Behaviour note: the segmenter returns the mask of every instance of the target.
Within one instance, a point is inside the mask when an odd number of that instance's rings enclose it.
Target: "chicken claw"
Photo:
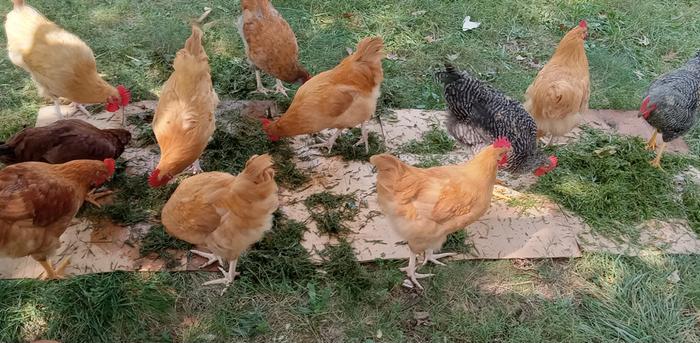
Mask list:
[[[655,130],[652,135],[650,139],[647,143],[645,149],[651,151],[655,151],[657,147],[657,142],[656,144],[657,138],[656,140],[658,132],[659,131]]]
[[[228,272],[221,267],[218,268],[224,276],[223,278],[213,280],[203,283],[204,286],[211,285],[220,284],[224,284],[225,286],[221,292],[221,295],[223,295],[231,284],[232,284],[236,276],[240,275],[240,273],[236,272],[236,268],[237,260],[229,261],[229,270]]]
[[[285,88],[282,82],[278,78],[276,81],[275,90],[276,92],[285,96],[286,97],[288,97],[287,92],[290,89]]]
[[[203,172],[203,170],[201,167],[200,161],[198,158],[191,166],[192,174],[198,174]]]
[[[263,86],[259,69],[255,71],[256,80],[256,84],[257,84],[255,93],[256,92],[259,93],[266,95],[271,91]]]
[[[66,258],[54,269],[49,259],[47,259],[39,262],[46,271],[46,275],[43,279],[50,280],[62,279],[65,277],[64,272],[66,268],[70,262],[70,258]]]
[[[368,132],[369,133],[367,129],[366,128],[365,123],[362,123],[361,128],[361,139],[353,146],[358,146],[364,143],[365,147],[366,153],[369,153]]]
[[[416,273],[416,255],[412,251],[409,260],[409,265],[406,267],[400,268],[400,270],[406,272],[407,275],[412,283],[417,287],[422,290],[424,289],[416,279],[420,279],[430,277],[435,274],[424,274]],[[404,282],[404,286],[406,286],[406,282]]]
[[[95,193],[96,190],[93,190],[87,194],[84,200],[100,209],[102,205],[98,203],[97,200],[103,197],[110,195],[114,193],[113,191],[104,191],[99,193]]]
[[[222,258],[211,253],[208,253],[196,250],[189,250],[194,254],[208,259],[208,261],[201,265],[199,268],[200,269],[204,268],[218,261],[220,265],[223,265],[223,261]]]
[[[440,266],[444,266],[446,264],[438,260],[441,258],[449,257],[457,255],[456,253],[451,253],[433,254],[433,249],[429,249],[425,251],[425,257],[422,266],[426,266],[427,262],[432,262],[432,263]]]
[[[342,131],[341,129],[336,129],[335,133],[325,142],[319,144],[311,145],[310,148],[327,148],[328,150],[328,154],[330,154],[332,150],[333,144],[334,146],[335,142],[340,135]]]
[[[78,112],[82,112],[85,115],[89,116],[90,114],[90,113],[82,104],[75,102],[74,102],[69,106],[73,107],[73,112],[70,114],[73,115]]]

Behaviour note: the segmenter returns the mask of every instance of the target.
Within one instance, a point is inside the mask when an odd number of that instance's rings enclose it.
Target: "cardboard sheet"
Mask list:
[[[592,234],[582,220],[544,198],[516,192],[535,182],[534,177],[511,178],[507,173],[498,176],[505,180],[510,188],[496,186],[498,191],[527,201],[514,201],[512,206],[495,198],[491,208],[480,220],[466,228],[467,244],[474,247],[469,255],[457,257],[463,259],[540,258],[549,257],[579,257],[583,251],[601,251],[634,255],[650,251],[674,253],[700,253],[700,240],[688,227],[687,223],[644,223],[641,245],[617,242]],[[317,149],[307,148],[316,141],[311,136],[299,136],[292,143],[297,153],[295,161],[300,168],[309,170],[313,181],[296,191],[281,190],[282,209],[290,218],[305,222],[310,229],[305,236],[304,246],[314,254],[335,239],[318,233],[303,200],[311,194],[328,191],[340,194],[354,194],[359,211],[354,221],[345,224],[353,231],[345,237],[352,242],[359,260],[366,261],[377,259],[400,259],[408,257],[408,247],[391,229],[387,219],[382,215],[376,201],[375,177],[370,164],[362,162],[347,162],[338,157],[325,158]],[[62,245],[54,259],[54,263],[64,258],[71,258],[71,267],[66,271],[72,275],[120,270],[149,271],[165,269],[172,270],[194,270],[205,260],[182,251],[170,251],[179,266],[168,268],[155,256],[139,257],[139,240],[154,223],[141,223],[125,228],[106,222],[93,223],[85,219],[77,219],[62,237]],[[444,127],[444,111],[396,110],[392,118],[384,119],[383,126],[389,151],[396,151],[399,146],[413,139],[420,139],[421,135],[433,125]],[[584,117],[592,126],[647,138],[651,131],[644,122],[640,124],[635,112],[592,111]],[[123,156],[127,161],[127,173],[142,174],[152,169],[158,157],[157,145],[141,148],[129,147]],[[32,258],[14,259],[0,258],[0,278],[36,277],[44,271]],[[274,103],[263,101],[223,101],[218,111],[235,109],[252,116],[263,115],[268,108],[277,113]],[[75,115],[103,128],[120,127],[121,117],[119,111],[110,122],[111,113],[100,113],[87,118]],[[435,156],[445,164],[454,164],[469,158],[475,151],[460,147],[446,156]],[[152,112],[156,104],[153,100],[129,105],[127,112],[130,116]],[[44,125],[56,120],[52,106],[46,106],[41,111],[36,125]],[[669,147],[673,151],[687,151],[687,145],[680,140]],[[409,154],[398,154],[402,161],[416,163],[419,157]],[[370,131],[381,133],[379,123],[372,122],[369,126]],[[577,131],[569,137],[575,138]],[[135,127],[127,126],[133,132]]]

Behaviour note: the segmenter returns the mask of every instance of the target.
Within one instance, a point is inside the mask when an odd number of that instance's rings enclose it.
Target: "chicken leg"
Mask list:
[[[97,208],[101,208],[101,205],[96,201],[99,199],[106,196],[113,194],[114,192],[109,190],[98,193],[95,193],[97,189],[94,189],[88,193],[85,198],[85,201],[97,207]]]
[[[220,284],[224,284],[225,286],[220,294],[223,295],[227,289],[233,282],[236,276],[240,275],[240,273],[236,272],[237,258],[229,262],[229,270],[227,271],[220,267],[219,269],[225,277],[213,280],[203,283],[204,286],[211,285]]]
[[[255,92],[267,95],[270,90],[264,87],[264,86],[262,83],[260,72],[260,71],[256,69],[255,71],[256,81],[257,87],[256,85],[256,90]]]
[[[364,143],[365,147],[366,153],[369,153],[368,132],[369,133],[367,128],[366,127],[366,122],[361,123],[361,139],[353,146],[358,146]]]
[[[449,253],[435,254],[433,253],[433,249],[427,249],[424,253],[424,259],[422,265],[422,266],[426,266],[427,262],[431,262],[436,265],[443,266],[446,264],[438,260],[441,258],[449,257],[457,255],[456,253]]]
[[[547,148],[554,144],[555,140],[556,137],[552,134],[550,132],[549,136],[549,140],[547,144],[546,143],[545,148]]]
[[[204,268],[218,261],[220,265],[223,265],[223,259],[220,257],[215,255],[215,254],[203,252],[198,250],[189,250],[194,254],[208,259],[209,260],[197,268],[201,269]]]
[[[277,79],[276,81],[275,90],[276,92],[285,96],[286,97],[288,97],[287,92],[290,89],[285,88],[281,80]]]
[[[74,102],[69,106],[73,107],[73,110],[71,114],[73,115],[78,112],[81,112],[87,116],[91,115],[90,114],[90,113],[82,104],[75,102]]]
[[[63,114],[62,114],[60,102],[58,98],[53,98],[54,102],[56,113],[58,116],[59,120],[63,120]]]
[[[650,139],[647,143],[645,148],[647,149],[645,150],[655,151],[657,147],[656,140],[657,142],[657,138],[658,130],[655,130],[652,135]]]
[[[201,167],[200,160],[198,159],[191,165],[190,169],[191,169],[193,174],[198,174],[203,172],[203,170]]]
[[[410,282],[414,285],[420,289],[424,289],[417,280],[418,279],[430,277],[435,274],[422,274],[416,273],[416,254],[411,251],[409,259],[409,263],[407,267],[400,268],[400,270],[405,272],[409,278]],[[403,284],[407,286],[410,285],[406,282]],[[408,286],[411,288],[413,287]]]
[[[311,144],[310,148],[327,148],[328,150],[328,154],[330,154],[332,150],[332,148],[335,142],[342,132],[342,129],[336,129],[335,133],[331,135],[331,136],[326,142],[318,144],[312,145]]]
[[[46,270],[46,275],[43,279],[49,280],[53,280],[60,279],[64,278],[64,273],[65,269],[69,264],[71,259],[66,258],[58,265],[56,269],[54,269],[49,259],[37,260],[42,266]]]
[[[660,148],[657,153],[656,157],[654,160],[650,161],[650,164],[655,167],[660,169],[664,169],[661,166],[661,158],[663,154],[667,144],[666,142],[663,142]]]

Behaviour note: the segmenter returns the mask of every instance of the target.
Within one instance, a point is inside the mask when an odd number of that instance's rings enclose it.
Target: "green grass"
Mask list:
[[[339,137],[335,143],[331,151],[327,156],[341,156],[346,161],[363,161],[368,162],[370,157],[374,155],[384,153],[386,149],[383,142],[376,132],[369,132],[368,138],[369,146],[368,151],[363,144],[356,146],[355,145],[361,137],[361,132],[359,128],[353,128]]]
[[[304,203],[311,215],[311,218],[316,222],[318,231],[323,234],[334,235],[350,232],[350,229],[346,226],[345,222],[353,219],[359,212],[358,202],[353,194],[335,194],[325,191],[323,192],[314,194],[305,199]]]
[[[615,235],[637,235],[635,225],[645,220],[674,218],[687,219],[697,227],[696,213],[700,213],[700,208],[691,193],[697,194],[697,188],[686,187],[686,201],[679,197],[672,178],[692,165],[699,166],[700,160],[696,157],[686,157],[670,154],[665,154],[662,161],[663,171],[650,166],[649,161],[653,159],[655,153],[644,150],[645,143],[639,138],[623,137],[591,129],[587,129],[579,140],[558,150],[559,167],[544,177],[534,186],[533,190],[549,196],[557,202],[579,215],[596,230],[603,233]]]
[[[591,65],[592,89],[591,104],[593,108],[637,109],[641,95],[654,77],[683,63],[700,44],[700,5],[695,1],[673,0],[668,2],[640,1],[631,6],[627,0],[610,0],[591,2],[565,0],[520,2],[515,0],[461,2],[413,0],[330,2],[279,0],[274,3],[298,35],[302,63],[314,74],[331,68],[346,55],[345,47],[354,47],[361,37],[380,34],[386,41],[387,51],[399,58],[384,61],[385,77],[380,108],[443,108],[439,86],[432,80],[432,70],[448,55],[456,56],[456,64],[470,69],[513,96],[520,98],[537,71],[531,64],[546,62],[564,32],[561,27],[570,28],[584,18],[588,20],[591,32],[587,50]],[[111,83],[123,83],[131,89],[135,100],[153,99],[171,71],[170,62],[189,34],[188,22],[201,14],[203,5],[180,0],[139,3],[129,0],[102,1],[86,0],[62,3],[46,0],[35,0],[30,3],[65,28],[80,35],[95,52],[99,69]],[[260,98],[249,93],[254,89],[254,75],[247,64],[234,22],[240,12],[237,0],[222,0],[215,3],[209,20],[214,23],[205,36],[205,46],[210,57],[214,84],[222,98]],[[0,125],[0,140],[31,123],[38,107],[42,102],[28,76],[5,57],[0,60],[0,114],[4,119]],[[460,27],[465,14],[482,23],[482,27],[470,32],[461,32]],[[8,12],[12,3],[0,3],[0,13]]]
[[[404,276],[397,269],[405,263],[381,262],[370,265],[358,265],[344,242],[327,252],[329,259],[321,271],[309,270],[303,279],[277,279],[273,282],[258,282],[245,267],[248,261],[240,261],[242,276],[224,296],[218,296],[218,288],[199,285],[215,275],[208,273],[115,273],[83,276],[60,282],[20,281],[0,281],[0,342],[16,342],[38,337],[74,342],[270,342],[282,335],[290,342],[317,342],[321,336],[327,341],[362,342],[509,342],[515,343],[566,342],[578,343],[593,342],[697,342],[700,338],[697,316],[700,303],[700,258],[693,256],[674,257],[659,255],[640,258],[630,258],[601,254],[585,254],[581,259],[531,261],[531,268],[519,268],[509,261],[482,262],[476,261],[451,262],[445,267],[423,267],[420,271],[435,273],[434,277],[422,280],[426,290],[423,294],[399,286]],[[681,280],[677,283],[668,282],[667,277],[677,270]]]
[[[178,261],[174,259],[171,250],[188,250],[194,247],[193,245],[174,237],[167,233],[163,225],[155,225],[150,228],[146,234],[139,241],[140,245],[139,252],[142,257],[145,257],[151,254],[158,255],[159,258],[165,261],[165,268],[173,268],[179,266]]]

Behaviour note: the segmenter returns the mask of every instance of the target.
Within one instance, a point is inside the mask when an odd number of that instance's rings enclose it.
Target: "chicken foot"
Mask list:
[[[287,92],[290,89],[285,88],[281,80],[277,79],[276,81],[275,90],[276,92],[285,96],[286,97],[288,97]]]
[[[113,194],[114,192],[110,190],[104,191],[99,193],[95,193],[97,189],[94,189],[87,194],[85,198],[85,201],[101,209],[101,205],[96,201],[99,199],[106,196]]]
[[[70,114],[72,115],[78,112],[81,112],[87,116],[91,115],[90,114],[90,112],[86,109],[84,105],[76,102],[74,102],[69,105],[72,107],[73,107],[73,112]]]
[[[424,253],[424,259],[422,263],[422,266],[426,266],[427,262],[431,262],[436,265],[443,266],[446,264],[438,260],[441,258],[449,257],[457,255],[456,253],[447,253],[435,254],[433,253],[433,249],[427,249]]]
[[[54,269],[49,259],[37,260],[42,266],[46,270],[46,275],[43,279],[49,280],[53,280],[60,279],[64,278],[64,274],[65,268],[70,264],[70,258],[66,258]]]
[[[666,142],[663,142],[660,148],[657,153],[656,157],[654,160],[650,161],[650,164],[654,167],[661,169],[663,169],[661,166],[661,158],[663,154],[667,144]]]
[[[655,151],[657,147],[656,140],[657,142],[657,138],[658,130],[655,130],[652,135],[650,139],[647,143],[645,148],[646,150]]]
[[[221,292],[221,295],[223,295],[231,284],[232,284],[236,276],[240,275],[240,273],[236,272],[237,258],[229,262],[229,270],[227,271],[220,267],[218,268],[224,276],[223,278],[213,280],[203,283],[204,286],[211,285],[220,284],[224,284],[225,286]]]
[[[200,160],[198,159],[190,166],[190,170],[191,169],[193,174],[198,174],[203,172],[203,170],[201,167]]]
[[[63,114],[61,110],[61,107],[60,102],[58,98],[55,98],[53,99],[56,112],[59,118],[59,120],[63,120]]]
[[[403,285],[407,287],[412,288],[411,283],[420,289],[424,289],[421,284],[416,280],[419,279],[430,277],[435,274],[420,274],[416,272],[416,253],[411,252],[409,259],[409,263],[407,267],[400,268],[400,270],[406,273],[409,279],[404,281]]]
[[[327,148],[329,154],[331,153],[333,145],[335,144],[335,142],[342,132],[342,129],[336,129],[335,133],[331,135],[331,136],[326,142],[318,144],[312,145],[311,144],[310,148]]]
[[[223,265],[223,259],[215,254],[203,252],[198,250],[190,250],[190,252],[194,254],[208,259],[209,260],[197,268],[201,269],[204,268],[218,261],[220,265]]]
[[[364,143],[365,147],[366,153],[369,153],[368,132],[369,133],[367,128],[366,127],[366,122],[361,123],[361,139],[353,146],[358,146]]]
[[[260,71],[256,69],[255,71],[256,81],[257,87],[256,85],[256,90],[255,92],[267,95],[270,90],[264,87],[264,86],[262,83]]]

